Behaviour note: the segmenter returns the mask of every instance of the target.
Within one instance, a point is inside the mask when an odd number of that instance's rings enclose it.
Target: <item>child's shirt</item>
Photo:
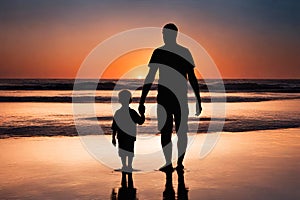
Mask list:
[[[114,116],[112,126],[112,130],[118,131],[117,132],[117,139],[122,141],[131,140],[135,141],[136,139],[136,124],[143,124],[145,119],[140,116],[137,112],[129,107],[123,108],[123,107],[116,111],[116,112]]]

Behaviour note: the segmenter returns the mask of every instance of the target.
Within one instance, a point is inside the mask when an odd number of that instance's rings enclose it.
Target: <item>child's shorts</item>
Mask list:
[[[130,140],[129,140],[125,142],[119,142],[119,155],[120,157],[125,156],[134,156],[134,142],[136,141]]]

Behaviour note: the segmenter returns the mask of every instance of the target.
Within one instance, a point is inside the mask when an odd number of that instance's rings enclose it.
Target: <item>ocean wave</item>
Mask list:
[[[39,96],[41,97],[35,96],[24,96],[20,97],[16,96],[0,96],[0,102],[47,102],[70,103],[94,103],[92,102],[99,103],[103,103],[118,102],[116,97],[107,97],[95,96],[97,97],[89,96],[76,97],[66,96]],[[300,96],[263,96],[257,96],[237,96],[217,97],[201,97],[202,102],[208,103],[213,102],[226,102],[230,103],[247,102],[258,102],[278,100],[287,100],[300,99]],[[147,97],[146,103],[156,103],[156,97]],[[133,102],[139,102],[141,98],[137,97],[133,97]],[[195,102],[196,99],[193,97],[189,97],[189,102]]]
[[[79,90],[108,90],[121,89],[142,90],[143,80],[136,79],[116,80],[102,80],[88,79],[76,80],[76,84],[74,85],[75,80],[71,79],[4,79],[0,79],[0,90],[72,90],[75,88]],[[300,79],[292,80],[261,80],[249,79],[245,80],[241,79],[234,79],[216,80],[210,79],[208,80],[200,80],[198,81],[201,91],[220,92],[225,88],[226,92],[265,92],[296,93],[300,93]],[[151,90],[157,90],[157,84],[153,84]]]
[[[191,126],[197,129],[191,130],[188,132],[193,133],[197,132],[197,134],[214,132],[214,130],[209,130],[209,125],[213,124],[217,124],[224,120],[223,132],[243,132],[263,130],[285,129],[288,128],[299,128],[300,126],[299,116],[289,118],[277,119],[276,120],[269,118],[262,119],[240,118],[225,118],[227,119],[219,118],[198,118],[194,117],[189,119],[189,123],[193,123],[200,124],[197,126]],[[37,125],[25,125],[17,127],[5,126],[0,126],[0,138],[15,137],[47,136],[78,136],[78,134],[75,125],[69,125],[57,123],[53,125],[45,125],[41,126]],[[86,118],[83,120],[92,120],[99,121],[104,134],[111,134],[111,117],[107,116],[106,117],[94,118]],[[98,135],[97,131],[94,126],[89,125],[85,125],[84,128],[88,134],[86,135]],[[153,134],[153,130],[158,128],[155,126],[149,126],[145,125],[146,129],[145,128],[143,132],[139,132],[138,134]],[[144,131],[146,130],[151,130],[150,132]]]
[[[17,79],[13,80],[2,80],[4,79],[0,80],[0,90],[73,90],[74,86],[74,80],[70,80],[58,79],[59,80],[45,79],[38,80],[33,79],[29,79],[21,80]],[[115,86],[115,81],[107,81],[98,83],[98,79],[94,81],[92,80],[89,81],[77,82],[76,87],[81,89],[82,90],[113,90]]]

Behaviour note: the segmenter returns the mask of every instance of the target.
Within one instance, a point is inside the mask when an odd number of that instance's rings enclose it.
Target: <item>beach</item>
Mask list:
[[[199,156],[199,145],[204,138],[206,134],[199,134],[189,150],[185,160],[186,171],[184,175],[186,186],[189,190],[188,195],[189,199],[279,199],[299,199],[300,195],[298,188],[300,184],[300,138],[298,134],[300,129],[290,129],[273,130],[237,133],[222,133],[216,146],[210,154],[202,160]],[[0,199],[110,199],[113,188],[117,192],[120,186],[121,174],[103,165],[94,159],[86,150],[80,141],[80,137],[13,137],[0,140],[1,153],[0,174]],[[165,178],[164,173],[157,171],[151,172],[138,172],[133,174],[134,186],[137,190],[137,198],[142,199],[162,199],[162,194],[164,190]],[[173,184],[175,192],[177,191],[177,173],[173,172]],[[159,135],[156,141],[159,142]]]
[[[119,90],[115,91],[116,80],[106,80],[98,84],[99,89],[94,93],[90,89],[80,91],[74,102],[72,88],[74,80],[31,79],[25,80],[16,79],[4,80],[0,81],[0,150],[0,199],[112,199],[120,193],[121,181],[121,173],[113,170],[121,167],[117,150],[111,143],[111,126],[113,114],[120,104],[114,101]],[[219,91],[209,91],[205,89],[209,83],[211,88],[219,84],[221,80],[210,80],[210,82],[199,81],[203,109],[200,117],[195,117],[195,102],[193,92],[189,89],[189,136],[190,142],[184,163],[185,167],[184,179],[187,190],[188,199],[194,200],[203,199],[260,200],[299,199],[300,171],[300,132],[299,92],[300,84],[299,80],[224,80],[226,94]],[[134,172],[133,177],[138,200],[151,199],[163,199],[166,178],[164,173],[157,170],[164,162],[160,144],[160,137],[157,133],[156,100],[156,89],[149,92],[149,99],[146,103],[146,123],[137,128],[137,139],[135,147],[136,156],[133,163]],[[138,88],[144,82],[135,80],[124,80],[120,87],[129,87]],[[132,109],[137,110],[141,89],[133,91]],[[175,171],[172,176],[174,193],[178,196],[178,175]],[[215,147],[205,158],[200,152],[205,147],[212,147],[217,140]],[[73,107],[83,108],[82,112],[76,113]],[[92,108],[92,115],[86,112],[88,107]],[[173,134],[174,143],[177,135]],[[86,82],[88,88],[90,82]]]
[[[300,1],[293,0],[239,1],[235,0],[219,1],[69,1],[19,1],[0,1],[0,58],[0,200],[213,200],[300,200],[300,25]]]

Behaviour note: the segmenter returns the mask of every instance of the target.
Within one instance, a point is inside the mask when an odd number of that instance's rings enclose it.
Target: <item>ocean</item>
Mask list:
[[[84,92],[84,96],[72,96],[74,80],[70,79],[0,79],[0,138],[12,137],[49,136],[77,136],[78,134],[74,123],[72,98],[75,103],[84,104],[94,102],[96,116],[84,116],[79,120],[87,127],[97,125],[101,126],[105,134],[111,134],[110,128],[115,106],[119,106],[112,102],[116,96],[114,89],[118,80],[102,80],[98,83],[97,90],[94,97],[91,85],[99,80],[91,80],[85,81]],[[226,93],[218,90],[219,80],[208,80],[205,82],[199,79],[199,83],[201,94],[203,111],[199,118],[194,116],[195,99],[193,95],[193,91],[189,88],[188,92],[190,113],[189,120],[189,124],[197,124],[196,128],[189,131],[193,133],[206,133],[210,123],[219,123],[225,121],[223,129],[224,132],[242,132],[260,130],[295,128],[300,127],[300,80],[272,80],[236,79],[223,80]],[[157,84],[154,84],[148,96],[146,103],[146,123],[138,128],[138,134],[144,134],[144,135],[156,133],[156,116],[155,112],[156,100],[156,90]],[[137,90],[133,91],[133,100],[131,107],[137,110],[143,80],[135,79],[128,79],[121,82],[118,86],[119,89]],[[212,116],[212,106],[211,97],[215,95],[214,104],[224,104],[226,107],[226,117]],[[221,93],[226,96],[226,100],[217,96]],[[91,129],[90,135],[98,134]],[[217,88],[212,91],[208,91],[208,88]]]

